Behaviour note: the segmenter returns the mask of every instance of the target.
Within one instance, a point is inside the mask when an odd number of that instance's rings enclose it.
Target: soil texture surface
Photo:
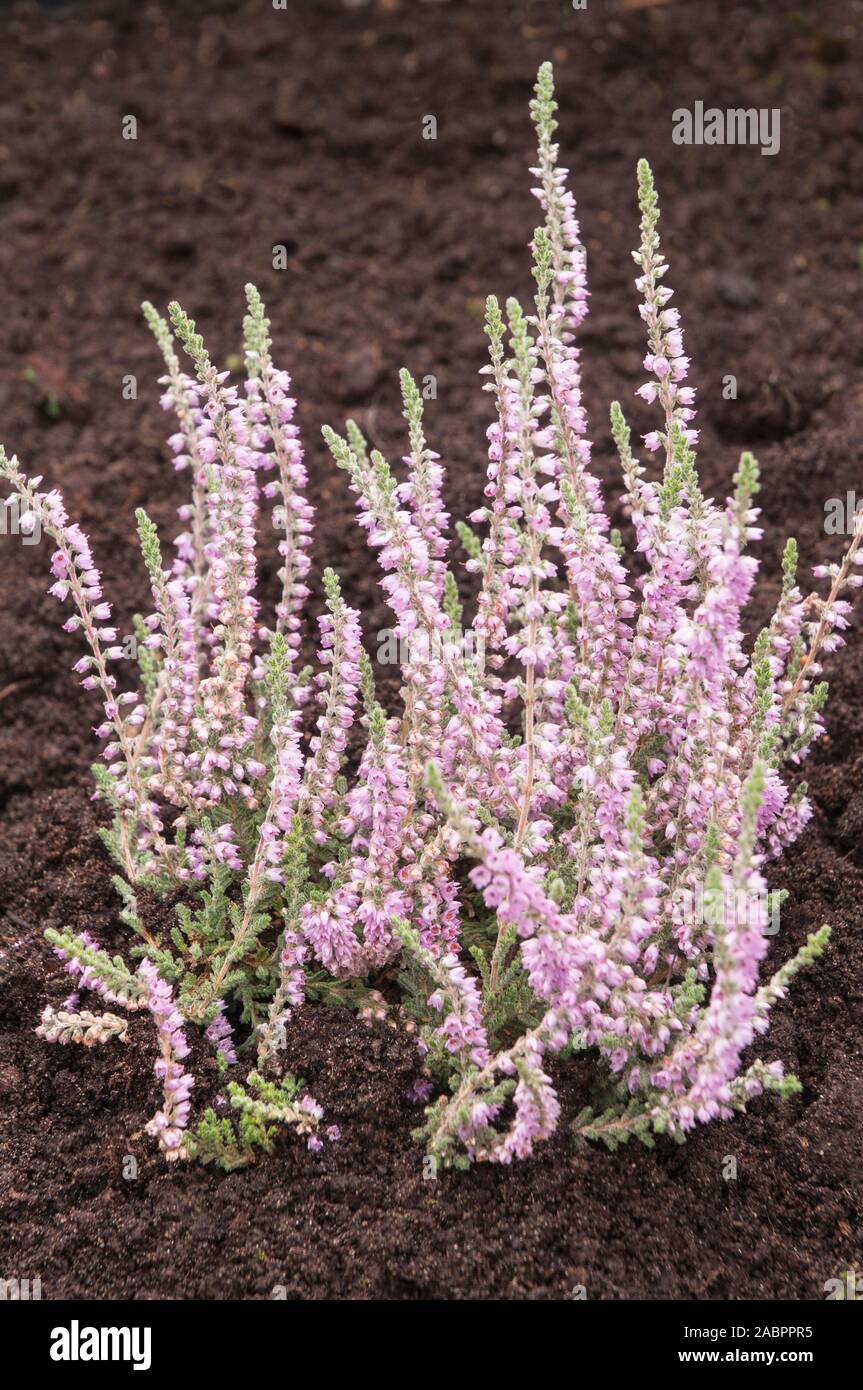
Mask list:
[[[457,518],[480,501],[490,400],[481,390],[483,297],[530,294],[532,132],[526,108],[539,61],[555,60],[564,162],[570,167],[589,259],[591,311],[580,336],[597,466],[612,497],[618,482],[607,421],[609,400],[619,398],[639,432],[656,423],[634,397],[644,353],[630,249],[638,243],[635,160],[650,157],[663,205],[662,230],[699,394],[702,478],[707,493],[724,495],[742,448],[751,446],[763,467],[764,570],[750,625],[756,632],[775,602],[784,537],[796,535],[804,565],[840,555],[842,538],[825,534],[825,502],[863,485],[860,445],[863,398],[863,36],[860,4],[706,3],[508,3],[504,0],[307,0],[277,12],[267,0],[0,6],[4,77],[0,103],[0,437],[26,468],[59,485],[92,540],[123,633],[150,604],[134,531],[134,508],[144,505],[169,539],[188,479],[171,471],[164,439],[173,427],[158,406],[159,362],[138,305],[180,299],[222,365],[240,353],[244,282],[254,280],[269,307],[278,362],[292,372],[317,513],[313,613],[319,612],[321,569],[334,565],[370,639],[389,624],[374,559],[354,523],[353,500],[320,440],[320,425],[353,416],[391,460],[405,452],[397,368],[437,379],[427,429],[448,470],[447,501]],[[0,536],[0,1203],[0,1278],[41,1277],[43,1298],[272,1298],[435,1299],[563,1299],[583,1285],[589,1299],[822,1299],[824,1282],[863,1262],[861,987],[863,983],[863,644],[859,612],[846,650],[829,661],[828,733],[806,768],[815,817],[770,880],[791,890],[768,960],[779,964],[824,920],[834,927],[832,947],[777,1009],[760,1055],[783,1059],[804,1085],[793,1102],[757,1101],[748,1117],[699,1129],[683,1147],[573,1150],[567,1123],[590,1098],[588,1072],[572,1065],[558,1075],[564,1111],[558,1134],[530,1163],[425,1178],[408,1091],[417,1063],[411,1039],[340,1010],[308,1007],[290,1025],[288,1055],[343,1136],[318,1156],[285,1138],[271,1157],[233,1176],[163,1163],[141,1127],[156,1105],[149,1022],[134,1019],[128,1044],[94,1051],[46,1046],[33,1035],[41,1008],[69,991],[42,931],[69,923],[119,951],[125,943],[89,779],[98,709],[69,670],[79,652],[47,590],[47,547]],[[694,104],[781,109],[781,150],[674,145],[672,111]],[[200,1054],[198,1099],[218,1089],[210,1059]],[[273,269],[273,247],[285,247],[286,269]],[[433,114],[438,138],[422,138]]]

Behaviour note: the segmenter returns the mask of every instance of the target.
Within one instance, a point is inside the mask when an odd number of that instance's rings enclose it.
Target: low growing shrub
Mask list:
[[[790,792],[782,768],[799,764],[822,731],[821,655],[842,644],[861,532],[838,564],[819,566],[827,597],[800,591],[793,540],[784,549],[782,590],[773,618],[748,649],[741,622],[759,564],[745,552],[757,529],[758,465],[745,453],[723,506],[702,494],[696,470],[693,387],[657,233],[658,203],[648,163],[638,165],[641,235],[636,282],[648,343],[641,399],[657,407],[657,427],[643,438],[657,465],[647,470],[636,456],[620,405],[611,408],[634,554],[611,529],[591,459],[575,335],[587,311],[584,255],[565,169],[558,166],[551,67],[541,68],[531,109],[540,145],[534,175],[543,221],[533,237],[534,303],[487,301],[485,386],[494,407],[484,505],[457,530],[475,586],[470,624],[460,604],[442,495],[443,467],[424,436],[422,396],[407,371],[400,377],[410,445],[402,482],[354,424],[323,435],[356,500],[403,650],[399,711],[380,704],[357,616],[328,570],[316,667],[300,669],[313,522],[288,375],[273,364],[265,307],[249,285],[243,393],[212,362],[192,320],[172,303],[169,327],[149,304],[143,309],[165,358],[163,406],[178,416],[169,447],[193,486],[169,567],[152,520],[137,513],[154,612],[138,621],[138,688],[120,691],[116,664],[123,653],[88,541],[53,491],[2,454],[0,470],[53,545],[51,593],[73,609],[64,626],[85,644],[75,669],[103,703],[96,789],[112,820],[104,832],[136,966],[109,955],[83,931],[47,933],[76,988],[60,1009],[46,1008],[38,1034],[48,1042],[96,1044],[126,1037],[125,1011],[146,1010],[155,1024],[162,1103],[148,1127],[166,1155],[241,1167],[288,1125],[320,1149],[322,1110],[283,1065],[286,1023],[305,1000],[339,1001],[415,1030],[420,1050],[414,1098],[427,1103],[421,1135],[427,1154],[443,1164],[525,1157],[557,1127],[559,1107],[547,1058],[586,1051],[596,1062],[598,1103],[574,1119],[575,1135],[608,1143],[683,1135],[698,1122],[730,1117],[761,1092],[799,1089],[780,1063],[742,1060],[793,976],[825,948],[827,927],[760,983],[774,909],[763,867],[797,836],[811,814],[803,785]],[[248,1076],[227,1085],[232,1111],[189,1124],[194,1081],[186,1068],[188,1028],[203,1028],[222,1070]],[[256,595],[256,523],[269,502],[282,539],[276,611],[263,613]],[[176,895],[176,926],[164,935],[146,920],[141,891]],[[348,734],[359,722],[365,742],[350,781],[345,775]],[[85,989],[120,1011],[94,1014],[79,1007]]]

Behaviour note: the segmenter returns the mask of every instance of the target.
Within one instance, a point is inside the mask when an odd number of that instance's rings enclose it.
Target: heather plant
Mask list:
[[[46,1007],[38,1034],[49,1043],[93,1045],[126,1039],[129,1012],[147,1012],[155,1028],[160,1107],[147,1127],[166,1155],[239,1168],[290,1128],[316,1150],[339,1133],[286,1065],[286,1027],[296,1009],[338,1001],[415,1035],[424,1152],[441,1165],[523,1158],[556,1129],[560,1110],[549,1061],[587,1052],[595,1063],[596,1087],[572,1126],[578,1140],[682,1139],[696,1123],[731,1117],[764,1091],[786,1096],[800,1088],[779,1063],[744,1058],[796,973],[825,949],[826,926],[762,980],[773,910],[764,872],[811,816],[805,787],[788,781],[824,728],[820,658],[842,644],[862,532],[857,529],[841,562],[818,567],[827,596],[800,590],[794,541],[785,548],[775,616],[749,646],[742,617],[756,578],[758,465],[745,453],[723,505],[702,494],[696,464],[695,392],[658,235],[659,203],[647,162],[637,168],[641,229],[636,285],[648,344],[638,396],[658,413],[639,459],[620,405],[611,406],[631,553],[613,529],[591,458],[576,333],[588,310],[584,248],[557,146],[552,68],[542,66],[531,108],[538,138],[532,303],[487,301],[485,387],[493,408],[483,505],[456,530],[467,562],[458,585],[439,456],[426,441],[422,397],[407,370],[400,377],[409,448],[399,477],[353,422],[323,434],[377,555],[402,661],[398,708],[381,705],[357,613],[327,569],[314,666],[303,667],[313,522],[289,376],[272,362],[269,323],[257,290],[248,285],[243,391],[214,366],[192,320],[174,303],[167,323],[150,304],[143,308],[165,360],[162,405],[178,419],[169,449],[192,483],[169,564],[151,518],[136,514],[153,611],[138,620],[138,688],[120,691],[116,664],[123,653],[88,540],[66,513],[61,496],[0,454],[1,473],[53,543],[51,594],[72,607],[64,628],[84,641],[75,669],[101,702],[102,759],[94,770],[132,960],[110,956],[84,931],[47,933],[76,990],[59,1008]],[[190,1028],[201,1029],[225,1078],[229,1110],[191,1122]],[[257,530],[269,506],[282,562],[272,612],[258,598]],[[176,921],[167,933],[147,919],[152,895],[171,895]],[[87,990],[111,1009],[98,1015],[80,1005]],[[350,730],[357,728],[362,750],[348,757]]]

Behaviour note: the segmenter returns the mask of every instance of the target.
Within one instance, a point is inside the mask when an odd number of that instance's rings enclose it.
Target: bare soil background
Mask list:
[[[785,534],[796,534],[807,566],[842,547],[824,534],[824,501],[860,486],[863,387],[861,5],[854,0],[808,6],[711,0],[573,10],[562,3],[304,0],[279,13],[265,0],[97,3],[58,9],[9,4],[0,8],[0,436],[27,468],[58,484],[93,540],[123,633],[148,600],[132,514],[142,504],[171,537],[187,480],[169,467],[155,381],[160,366],[137,306],[180,298],[221,362],[239,352],[244,281],[254,279],[268,303],[279,360],[293,373],[318,516],[315,575],[334,564],[371,637],[389,623],[343,478],[330,464],[318,428],[353,414],[391,459],[404,452],[396,369],[437,376],[438,399],[427,407],[428,432],[447,465],[452,513],[462,516],[481,496],[488,400],[480,390],[483,296],[529,293],[532,141],[526,105],[539,61],[554,58],[561,106],[560,138],[580,208],[591,277],[591,311],[581,339],[599,471],[616,487],[606,408],[618,396],[638,430],[652,427],[633,395],[643,350],[630,251],[637,241],[635,159],[651,158],[663,204],[662,230],[699,389],[702,475],[709,491],[726,489],[741,447],[754,447],[763,468],[765,578],[751,628],[770,612]],[[863,826],[860,619],[830,673],[829,734],[807,768],[816,817],[772,877],[792,891],[769,959],[779,963],[823,920],[834,925],[834,945],[779,1009],[762,1054],[783,1058],[805,1087],[794,1103],[757,1102],[748,1118],[699,1130],[683,1148],[573,1152],[564,1121],[589,1099],[587,1072],[573,1066],[559,1079],[566,1112],[558,1134],[531,1164],[424,1179],[406,1092],[416,1064],[411,1041],[338,1010],[305,1009],[290,1028],[289,1056],[344,1137],[318,1157],[287,1141],[254,1169],[227,1177],[197,1168],[167,1169],[139,1128],[155,1106],[150,1030],[137,1020],[130,1045],[93,1053],[45,1046],[32,1035],[42,1004],[68,991],[41,932],[66,923],[123,947],[88,774],[96,709],[68,669],[78,653],[46,591],[47,550],[0,538],[0,1099],[0,1278],[41,1276],[44,1298],[269,1298],[276,1284],[303,1298],[562,1298],[583,1283],[590,1298],[822,1298],[824,1281],[861,1262],[861,1030]],[[672,145],[671,111],[699,99],[713,106],[781,107],[781,151]],[[216,1088],[211,1062],[200,1054],[198,1101]],[[124,115],[137,116],[138,141],[120,138]],[[288,269],[272,270],[273,245],[287,246]],[[421,138],[425,114],[437,116],[438,140]],[[723,1156],[737,1158],[738,1180],[723,1180]],[[725,375],[737,376],[738,399],[722,399]],[[137,400],[122,399],[126,375],[137,376]],[[137,1179],[123,1179],[125,1154],[138,1159]]]

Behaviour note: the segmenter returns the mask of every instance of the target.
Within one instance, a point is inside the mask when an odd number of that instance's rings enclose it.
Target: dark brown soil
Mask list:
[[[807,565],[841,543],[824,535],[824,501],[861,485],[863,162],[860,3],[670,3],[573,11],[567,3],[296,2],[280,13],[266,0],[127,2],[52,10],[4,6],[0,137],[1,435],[28,468],[60,484],[102,558],[122,629],[147,601],[131,515],[143,503],[168,534],[185,485],[166,464],[155,355],[137,305],[177,296],[196,318],[218,360],[238,351],[244,281],[254,279],[267,299],[281,358],[294,374],[319,516],[316,568],[334,563],[371,634],[388,624],[343,480],[327,462],[318,427],[353,413],[392,458],[402,452],[396,369],[438,377],[428,427],[449,468],[449,500],[459,516],[481,492],[487,401],[479,389],[482,297],[529,292],[531,134],[525,105],[539,60],[556,60],[563,135],[589,250],[593,309],[584,330],[587,387],[600,467],[614,479],[606,422],[609,398],[632,402],[642,349],[630,250],[637,236],[633,173],[638,154],[650,156],[663,199],[665,235],[700,392],[703,476],[713,491],[726,486],[741,446],[755,446],[764,471],[766,585],[752,626],[769,610],[784,535],[796,533]],[[824,919],[834,924],[834,946],[777,1012],[764,1055],[783,1057],[805,1086],[793,1104],[756,1103],[749,1118],[701,1130],[681,1149],[572,1152],[565,1125],[535,1161],[509,1171],[480,1169],[425,1182],[406,1092],[415,1064],[410,1041],[339,1011],[308,1008],[292,1026],[289,1055],[344,1136],[318,1157],[288,1142],[255,1169],[233,1176],[165,1167],[137,1131],[154,1106],[151,1039],[141,1023],[128,1046],[93,1054],[44,1046],[32,1034],[43,1002],[66,992],[41,931],[66,922],[123,945],[88,781],[95,707],[69,673],[75,650],[45,592],[46,551],[3,538],[0,598],[0,782],[4,827],[0,853],[0,1090],[5,1106],[0,1169],[3,1220],[0,1277],[41,1277],[44,1298],[268,1298],[279,1284],[293,1297],[565,1298],[578,1283],[595,1299],[823,1298],[823,1281],[862,1261],[861,1224],[863,801],[859,623],[832,671],[829,734],[808,768],[816,818],[773,877],[792,891],[772,952],[782,960]],[[671,110],[699,98],[708,105],[782,107],[782,152],[672,145]],[[567,1115],[589,1099],[579,1070],[560,1076]],[[273,271],[271,247],[287,246],[288,270]],[[120,138],[126,114],[138,117],[138,141]],[[722,400],[722,377],[737,376],[738,399]],[[420,138],[426,114],[438,118],[437,141]],[[122,398],[125,375],[137,376],[138,400]],[[737,1181],[723,1179],[724,1155],[737,1158]],[[137,1178],[124,1178],[124,1155],[137,1159]],[[199,1090],[213,1089],[203,1060]]]

